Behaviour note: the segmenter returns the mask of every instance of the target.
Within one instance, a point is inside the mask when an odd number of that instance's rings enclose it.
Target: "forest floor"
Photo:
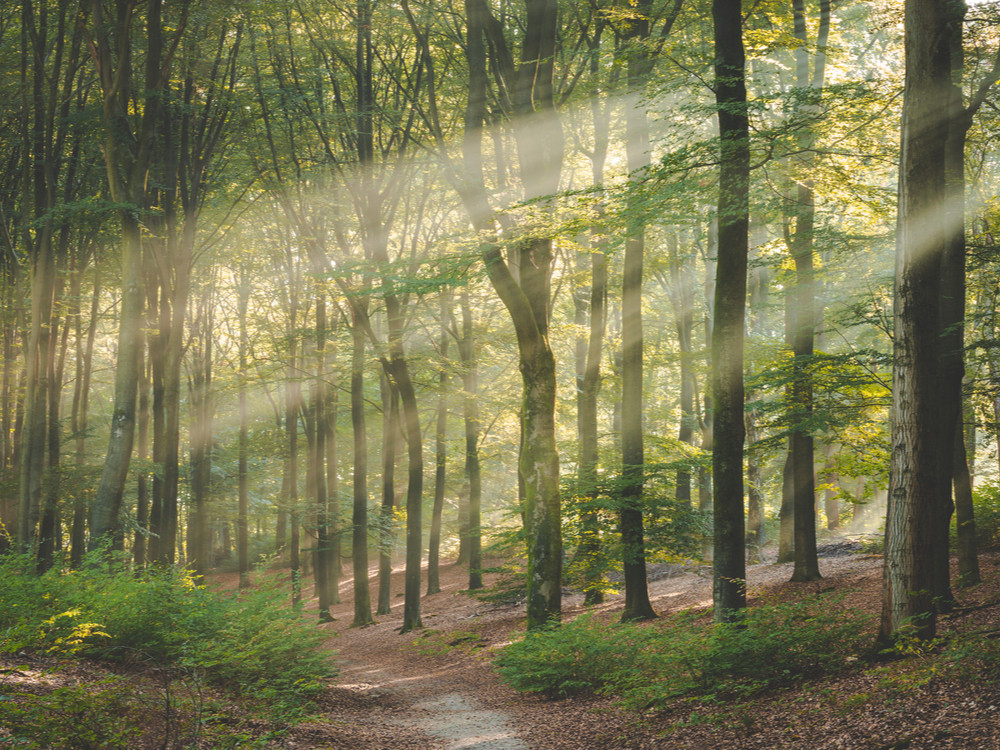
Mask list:
[[[343,580],[333,622],[322,625],[340,670],[321,697],[317,714],[288,727],[245,713],[240,701],[221,694],[212,698],[211,723],[227,726],[226,736],[243,738],[221,744],[212,740],[205,713],[185,720],[206,727],[201,733],[182,726],[184,717],[174,717],[174,727],[158,727],[164,713],[155,706],[157,674],[134,675],[136,693],[152,695],[142,732],[154,742],[141,747],[325,748],[332,750],[628,750],[696,748],[702,750],[784,749],[791,750],[885,750],[955,748],[966,750],[1000,750],[1000,685],[997,680],[955,679],[913,661],[875,662],[862,657],[856,670],[768,692],[745,702],[707,704],[680,700],[668,711],[642,715],[620,708],[611,697],[590,696],[556,700],[516,692],[501,681],[490,663],[498,649],[524,633],[524,604],[496,605],[479,601],[465,592],[468,571],[452,563],[441,568],[441,592],[422,598],[423,629],[402,635],[402,568],[393,571],[391,614],[377,616],[375,625],[353,629],[352,580]],[[750,603],[787,601],[830,590],[842,595],[845,606],[871,614],[875,623],[880,609],[882,557],[858,552],[856,544],[828,544],[820,561],[822,581],[790,584],[791,566],[762,563],[748,568]],[[1000,554],[994,551],[981,556],[984,583],[959,592],[960,608],[941,619],[940,632],[1000,633]],[[661,616],[684,609],[709,610],[711,603],[711,572],[707,566],[656,565],[650,568],[650,598]],[[99,684],[111,670],[89,662],[57,665],[28,657],[0,662],[0,681],[39,681],[39,692],[61,685]],[[624,597],[612,594],[594,615],[610,623],[618,621]],[[579,594],[566,592],[564,620],[585,612]],[[215,576],[215,585],[235,586],[235,574]],[[178,744],[161,742],[172,731]],[[370,591],[378,594],[373,567]]]
[[[893,750],[925,748],[1000,749],[1000,687],[994,682],[929,677],[925,672],[910,672],[905,660],[888,666],[874,663],[856,671],[776,691],[737,705],[701,705],[680,701],[674,710],[643,716],[618,708],[612,698],[592,697],[555,700],[517,693],[499,680],[489,661],[497,649],[524,632],[524,605],[497,606],[481,602],[464,592],[468,572],[453,564],[441,568],[441,592],[422,599],[424,630],[401,635],[402,595],[394,593],[391,614],[377,617],[376,625],[352,629],[351,580],[341,582],[341,603],[334,608],[335,622],[325,625],[341,661],[341,674],[330,689],[323,709],[338,721],[338,730],[307,737],[295,731],[285,747],[353,748],[369,750],[442,749],[449,750],[638,750],[647,748],[721,750],[751,748],[811,750],[830,748]],[[857,544],[827,544],[821,562],[822,581],[790,584],[791,566],[765,563],[748,568],[750,602],[788,600],[834,590],[845,597],[845,605],[871,613],[875,622],[880,608],[882,557],[857,552]],[[1000,630],[1000,557],[992,552],[981,559],[985,583],[959,593],[961,608],[942,620],[940,631],[990,632]],[[711,573],[709,567],[652,566],[649,597],[659,614],[711,606]],[[610,623],[618,620],[624,597],[614,594],[595,611]],[[580,594],[564,597],[564,619],[584,612]],[[402,590],[402,570],[396,570],[392,580],[393,592]]]

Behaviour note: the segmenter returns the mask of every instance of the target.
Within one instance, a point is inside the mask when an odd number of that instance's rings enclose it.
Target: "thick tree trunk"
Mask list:
[[[485,111],[486,64],[484,38],[489,24],[497,25],[485,3],[465,0],[469,27],[467,54],[470,67],[470,95],[465,118],[464,162],[466,183],[461,194],[474,228],[484,236],[480,250],[490,281],[511,317],[517,341],[523,386],[520,474],[524,489],[523,509],[528,543],[527,617],[529,630],[543,626],[560,615],[562,566],[561,501],[559,482],[559,461],[555,440],[556,363],[548,338],[553,253],[551,238],[535,237],[520,238],[510,250],[510,266],[496,241],[485,239],[486,232],[495,231],[483,184],[481,142]],[[552,81],[556,39],[557,3],[553,0],[528,0],[520,64],[514,72],[512,59],[501,37],[490,37],[503,66],[514,77],[511,105],[524,197],[529,200],[545,198],[557,190],[562,161],[562,131],[554,109]]]
[[[719,243],[712,342],[712,388],[714,412],[714,441],[713,464],[714,575],[713,588],[714,616],[717,621],[728,621],[746,605],[745,573],[745,530],[743,495],[744,400],[743,373],[743,351],[748,249],[749,205],[749,128],[746,108],[745,59],[742,37],[742,12],[737,0],[713,0],[715,48],[715,84],[721,143],[721,167],[718,211]]]
[[[932,638],[936,629],[935,568],[940,538],[935,528],[941,521],[940,484],[941,378],[941,273],[947,242],[944,218],[946,145],[948,130],[948,108],[941,105],[949,100],[950,52],[945,34],[940,33],[950,21],[945,0],[905,0],[906,75],[902,121],[894,309],[893,368],[890,486],[886,526],[883,607],[879,641],[888,642],[905,626],[914,628],[919,637]],[[946,432],[951,440],[954,436],[954,421]]]

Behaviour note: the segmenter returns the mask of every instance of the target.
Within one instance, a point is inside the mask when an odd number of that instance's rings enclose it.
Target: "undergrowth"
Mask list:
[[[871,641],[870,617],[840,609],[829,596],[816,596],[794,603],[749,608],[737,623],[708,624],[696,613],[685,612],[653,624],[605,624],[586,614],[571,622],[527,635],[523,640],[507,647],[495,661],[504,680],[519,690],[560,697],[592,691],[616,695],[625,706],[637,710],[662,708],[679,697],[704,699],[745,698],[768,689],[850,669]]]
[[[328,654],[319,649],[325,636],[287,604],[286,591],[277,579],[259,578],[254,588],[239,592],[215,592],[197,584],[186,570],[152,569],[139,573],[108,564],[106,559],[95,555],[79,571],[52,570],[40,576],[33,575],[34,560],[26,556],[8,555],[0,557],[0,654],[16,655],[36,653],[64,658],[85,657],[101,661],[146,666],[159,675],[168,675],[173,685],[217,684],[259,706],[264,714],[287,723],[307,715],[325,680],[334,673]],[[34,706],[63,715],[78,697],[71,692],[57,692],[17,701],[0,700],[0,722],[29,722]],[[127,711],[111,709],[112,702],[126,701],[129,695],[106,689],[92,707],[103,715],[124,715]],[[105,738],[96,746],[115,747],[118,740]]]

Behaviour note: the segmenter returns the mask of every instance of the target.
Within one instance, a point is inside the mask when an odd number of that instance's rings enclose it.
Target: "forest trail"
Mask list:
[[[663,736],[633,714],[628,714],[603,697],[578,698],[571,701],[556,701],[520,694],[500,682],[489,663],[494,651],[524,631],[523,605],[497,606],[481,602],[465,593],[467,570],[452,563],[441,568],[441,593],[422,598],[423,630],[402,634],[402,568],[393,571],[391,614],[376,616],[376,624],[361,628],[350,627],[353,616],[352,583],[349,577],[340,583],[341,602],[331,609],[336,621],[321,627],[331,632],[330,647],[337,651],[341,671],[334,690],[345,699],[330,709],[331,716],[366,726],[379,725],[366,750],[568,750],[717,747],[701,739],[692,744],[663,744]],[[662,565],[650,567],[650,597],[659,614],[711,604],[711,572],[707,566]],[[822,559],[824,581],[795,585],[803,594],[827,590],[835,579],[837,586],[866,584],[876,598],[882,563],[880,557],[842,554]],[[790,576],[791,566],[766,563],[748,568],[750,596],[766,587],[783,586]],[[615,621],[624,597],[613,594],[595,610],[595,616]],[[571,594],[564,598],[564,612],[569,618],[583,611],[581,595]],[[378,593],[373,567],[370,591]]]
[[[404,746],[397,743],[393,747],[418,747],[430,750],[530,750],[528,745],[519,737],[510,717],[503,712],[486,708],[479,700],[471,695],[450,690],[431,672],[419,677],[400,678],[381,670],[341,657],[339,687],[367,699],[366,704],[377,708],[384,699],[392,698],[400,710],[387,722],[401,729],[407,734]]]

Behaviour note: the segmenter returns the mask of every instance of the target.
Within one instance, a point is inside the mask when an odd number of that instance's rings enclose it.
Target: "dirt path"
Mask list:
[[[336,621],[325,626],[334,635],[329,644],[339,652],[342,668],[338,689],[357,699],[356,719],[371,723],[373,716],[381,717],[380,735],[365,747],[372,750],[414,748],[430,750],[620,750],[685,746],[664,743],[660,732],[614,706],[609,699],[599,698],[553,701],[515,693],[499,681],[489,664],[492,652],[523,630],[523,607],[494,608],[460,592],[467,586],[467,572],[451,564],[441,570],[442,592],[422,599],[424,630],[403,635],[398,632],[402,622],[402,570],[394,571],[392,614],[376,616],[376,624],[363,628],[350,628],[353,615],[352,580],[341,582],[342,603],[332,608]],[[707,606],[711,604],[711,578],[707,569],[664,566],[651,570],[650,596],[656,610],[663,614],[685,608]],[[824,559],[824,574],[860,578],[878,575],[880,560],[854,557]],[[789,580],[790,566],[762,564],[749,569],[750,591]],[[597,616],[616,621],[623,597],[613,596],[597,610]],[[583,610],[580,596],[568,596],[563,603],[567,618]],[[812,585],[818,591],[827,584]],[[378,591],[373,578],[371,591]],[[333,713],[345,711],[341,705]]]

